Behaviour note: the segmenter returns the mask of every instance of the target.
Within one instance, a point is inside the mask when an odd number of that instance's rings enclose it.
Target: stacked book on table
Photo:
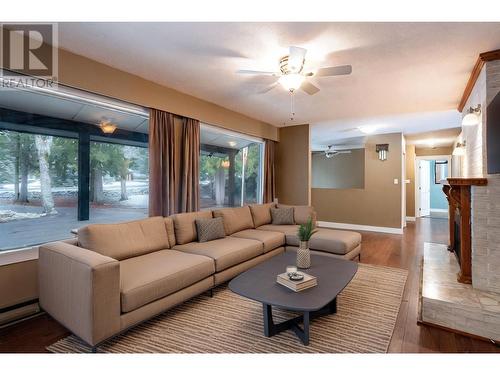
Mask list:
[[[301,272],[305,277],[301,280],[297,281],[291,280],[286,273],[279,274],[277,277],[277,283],[278,283],[296,292],[302,291],[309,288],[313,287],[317,285],[317,277]]]

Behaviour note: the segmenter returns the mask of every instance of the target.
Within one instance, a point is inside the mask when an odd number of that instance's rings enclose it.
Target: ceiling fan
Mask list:
[[[352,70],[351,65],[345,65],[319,68],[317,71],[304,72],[305,59],[307,50],[301,47],[289,46],[289,54],[281,58],[279,62],[280,72],[266,71],[242,70],[238,70],[237,73],[242,74],[246,74],[270,76],[279,77],[277,81],[259,93],[265,93],[272,90],[279,83],[288,91],[293,94],[296,90],[300,89],[312,96],[321,90],[307,79],[313,77],[335,76],[351,74]]]
[[[335,150],[333,149],[333,145],[329,145],[331,146],[328,146],[327,150],[325,150],[325,157],[327,158],[331,158],[337,155],[342,154],[350,154],[351,152],[351,150]]]

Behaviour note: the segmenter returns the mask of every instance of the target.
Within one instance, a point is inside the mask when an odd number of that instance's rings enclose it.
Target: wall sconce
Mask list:
[[[226,169],[229,168],[230,164],[229,160],[223,160],[221,163],[221,167]]]
[[[456,146],[452,153],[453,156],[464,156],[465,154],[466,141],[464,140],[462,143],[458,142],[457,141]]]
[[[480,120],[481,110],[481,106],[479,103],[476,108],[470,107],[469,109],[469,113],[464,116],[462,120],[462,125],[465,126],[473,126],[479,124]]]
[[[108,134],[112,134],[116,130],[117,126],[109,122],[106,122],[104,121],[100,123],[100,127],[103,133]]]
[[[390,145],[386,144],[377,144],[376,147],[376,151],[378,154],[378,156],[379,160],[383,161],[387,160],[388,146]]]

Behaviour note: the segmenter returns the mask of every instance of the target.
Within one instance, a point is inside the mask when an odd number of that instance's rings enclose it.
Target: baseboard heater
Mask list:
[[[27,301],[11,306],[0,309],[0,328],[7,325],[11,324],[17,321],[31,316],[40,313],[41,310],[38,302],[38,298],[33,300]]]

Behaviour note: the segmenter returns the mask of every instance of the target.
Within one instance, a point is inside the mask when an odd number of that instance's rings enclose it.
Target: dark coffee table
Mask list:
[[[295,265],[297,255],[291,251],[272,258],[246,271],[235,278],[229,283],[229,287],[235,294],[263,303],[264,333],[267,338],[289,329],[292,329],[305,345],[309,345],[309,325],[311,320],[317,317],[337,313],[337,296],[349,283],[357,272],[358,266],[355,262],[319,255],[311,255],[311,268],[303,271],[317,277],[318,285],[309,289],[299,292],[295,292],[277,283],[276,278],[278,274],[286,272],[286,265]],[[272,306],[292,311],[301,312],[300,316],[277,324],[273,323]],[[298,325],[303,323],[303,329]]]

